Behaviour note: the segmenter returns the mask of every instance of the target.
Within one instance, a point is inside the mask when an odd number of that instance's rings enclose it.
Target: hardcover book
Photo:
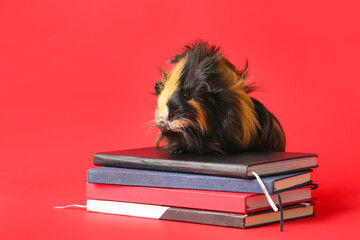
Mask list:
[[[266,176],[305,170],[312,168],[317,167],[316,154],[284,152],[253,152],[237,153],[222,155],[203,155],[187,153],[175,154],[169,153],[167,149],[161,148],[152,147],[148,148],[143,148],[109,152],[97,153],[94,156],[94,164],[98,166],[104,166],[130,168],[164,171],[205,174],[241,178],[253,178],[252,170],[261,176]]]
[[[264,192],[256,179],[247,179],[227,177],[196,174],[156,171],[110,167],[101,167],[99,168],[89,169],[87,175],[88,183],[108,184],[119,185],[142,186],[151,187],[191,189],[217,191],[236,192],[258,193],[261,194]],[[300,172],[265,177],[261,178],[269,194],[272,194],[290,189],[311,184],[310,176],[311,170]]]
[[[97,184],[86,183],[86,195],[87,199],[105,200],[137,203],[157,205],[162,205],[174,207],[190,208],[206,210],[241,213],[247,213],[269,209],[271,208],[264,194],[243,193],[211,191],[184,189],[158,188],[150,187],[125,186],[119,185]],[[301,202],[313,200],[311,196],[311,186],[307,186],[286,191],[280,193],[281,199],[283,206],[289,205]],[[271,197],[275,204],[279,207],[278,197],[275,193]]]
[[[186,222],[222,226],[240,228],[248,228],[273,223],[280,221],[280,212],[275,212],[271,210],[253,213],[251,214],[243,214],[226,212],[210,211],[186,208],[180,208],[164,206],[121,202],[87,199],[87,211],[105,213],[148,218]],[[283,208],[284,220],[289,220],[312,216],[314,215],[313,208],[313,203],[307,202],[287,206]]]

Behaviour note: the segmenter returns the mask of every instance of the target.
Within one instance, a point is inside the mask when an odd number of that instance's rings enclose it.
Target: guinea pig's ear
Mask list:
[[[156,96],[160,95],[161,92],[163,87],[163,82],[162,81],[158,81],[157,83],[156,81],[155,87],[155,91],[154,95],[158,95]]]
[[[217,93],[221,92],[221,90],[216,88],[216,87],[209,83],[205,81],[203,81],[202,83],[201,81],[200,88],[200,93]]]

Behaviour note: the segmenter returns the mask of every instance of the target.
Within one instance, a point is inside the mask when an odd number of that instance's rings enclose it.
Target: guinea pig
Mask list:
[[[167,149],[173,153],[187,152],[208,153],[228,153],[242,151],[285,151],[285,135],[280,123],[274,115],[259,101],[248,95],[257,88],[252,84],[246,84],[248,64],[240,71],[223,56],[220,48],[202,40],[198,40],[192,44],[186,45],[181,53],[175,55],[169,62],[174,65],[170,71],[160,70],[161,80],[155,84],[155,93],[158,97],[157,107],[155,113],[155,123],[160,130],[157,140],[157,147],[165,137]]]

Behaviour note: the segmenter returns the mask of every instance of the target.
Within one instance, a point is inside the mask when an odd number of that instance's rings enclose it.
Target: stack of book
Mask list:
[[[166,149],[156,148],[143,148],[137,149],[99,153],[94,155],[94,164],[99,167],[88,170],[87,179],[87,211],[160,219],[231,227],[244,228],[253,227],[286,220],[295,219],[314,215],[312,191],[314,185],[311,180],[312,168],[317,167],[317,154],[278,152],[241,153],[225,155],[200,155],[184,153],[180,154],[170,154]],[[281,211],[275,211],[280,206]],[[272,208],[271,201],[275,204]],[[260,176],[258,180],[255,175]]]

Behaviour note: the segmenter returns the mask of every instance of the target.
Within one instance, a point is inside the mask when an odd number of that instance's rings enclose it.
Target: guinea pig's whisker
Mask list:
[[[201,129],[198,123],[195,122],[189,119],[185,118],[184,120],[189,124],[194,127],[194,128],[197,132],[200,138],[199,130],[200,132],[201,130]]]
[[[155,120],[153,119],[149,121],[148,121],[143,124],[143,126],[147,127],[155,124]]]
[[[198,130],[202,129],[201,128],[199,124],[189,119],[187,119],[192,126]]]
[[[149,134],[150,131],[155,129],[154,126],[155,128],[155,124],[148,126],[148,128],[146,134]]]
[[[199,151],[202,152],[202,148],[203,144],[202,143],[200,131],[201,131],[200,128],[200,126],[195,122],[191,121],[190,123],[194,128],[196,134],[197,134],[200,144]]]
[[[193,132],[191,129],[192,128],[187,127],[188,131],[189,130],[193,137],[197,146],[199,152],[202,152],[202,145],[200,136],[198,139],[197,137]],[[197,133],[196,129],[195,132]],[[197,135],[199,136],[198,133]],[[199,138],[199,142],[198,140]]]
[[[156,125],[155,123],[157,122],[153,119],[149,121],[148,121],[142,125],[147,128],[146,135],[147,135],[149,134],[151,130],[153,130]]]
[[[190,119],[185,118],[182,120],[188,124],[185,127],[191,134],[193,136],[193,140],[194,140],[197,146],[199,152],[202,152],[202,143],[201,136],[199,132],[199,129],[198,124],[190,120]],[[194,133],[190,126],[192,126],[195,131],[195,135]]]
[[[181,124],[183,129],[184,129],[182,132],[184,136],[184,138],[188,145],[192,145],[194,140],[192,140],[194,139],[190,137],[187,131],[184,130],[190,129],[188,127],[188,126]]]

